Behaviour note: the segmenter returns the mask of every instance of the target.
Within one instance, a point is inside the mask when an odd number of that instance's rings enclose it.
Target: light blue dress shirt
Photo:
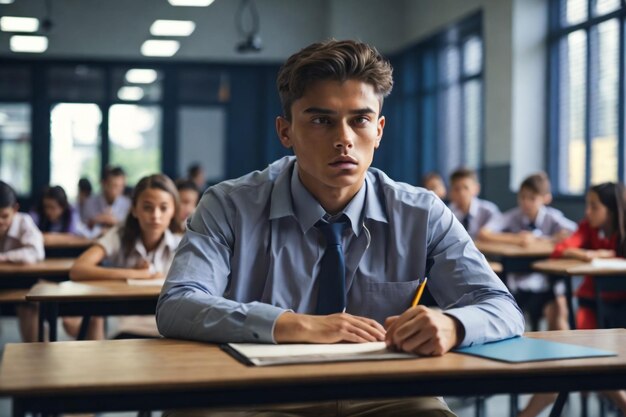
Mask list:
[[[565,231],[574,232],[577,228],[577,224],[566,218],[562,212],[552,207],[542,206],[538,212],[534,224],[535,227],[532,233],[539,237],[550,237],[560,232]],[[495,216],[483,227],[494,233],[519,233],[528,229],[531,222],[529,218],[525,215],[519,207],[515,207],[500,215]],[[552,285],[548,278],[545,274],[533,272],[535,273],[509,273],[506,278],[507,285],[510,290],[514,292],[520,290],[539,293],[551,290]],[[564,284],[560,283],[552,290],[558,295],[564,294],[565,290]]]
[[[471,202],[469,211],[467,215],[469,215],[468,228],[468,232],[472,239],[476,239],[479,233],[480,229],[492,219],[500,215],[501,213],[498,207],[493,203],[489,201],[475,198]],[[460,222],[462,222],[466,214],[461,211],[454,203],[450,203],[449,207]]]
[[[316,278],[324,251],[322,235],[313,225],[327,213],[299,181],[295,157],[285,157],[271,164],[267,169],[213,186],[205,192],[197,209],[188,222],[187,230],[170,269],[157,306],[157,323],[162,336],[217,342],[274,342],[273,329],[277,318],[287,310],[310,314],[315,312],[317,292]],[[392,181],[381,171],[370,167],[362,188],[343,211],[351,223],[343,238],[346,268],[347,313],[372,318],[382,323],[389,316],[401,314],[409,307],[420,279],[428,275],[430,291],[441,308],[448,314],[457,318],[465,328],[464,346],[520,335],[524,328],[523,317],[513,298],[451,212],[434,194],[423,189]]]

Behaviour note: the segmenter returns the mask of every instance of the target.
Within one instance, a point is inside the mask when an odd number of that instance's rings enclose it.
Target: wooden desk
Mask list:
[[[60,413],[65,412],[95,412],[260,404],[345,399],[400,397],[424,395],[478,395],[507,393],[626,389],[626,329],[609,330],[574,331],[531,333],[527,336],[600,348],[618,352],[616,357],[578,359],[510,364],[454,353],[441,357],[391,361],[278,366],[274,367],[249,367],[240,363],[214,345],[187,341],[164,339],[11,344],[6,346],[0,372],[0,395],[13,397],[13,416],[24,416],[26,412]]]
[[[568,308],[568,321],[573,330],[576,326],[573,308],[573,290],[571,280],[573,276],[587,275],[594,277],[594,284],[596,288],[596,300],[598,307],[598,317],[603,317],[603,312],[604,304],[600,296],[601,292],[616,291],[626,291],[626,269],[622,270],[613,268],[601,268],[594,266],[590,263],[579,260],[563,258],[565,259],[551,259],[535,263],[532,265],[535,270],[551,275],[554,279],[563,279],[565,283]]]
[[[24,264],[0,263],[0,288],[30,288],[38,279],[43,278],[58,281],[69,279],[69,272],[74,262],[74,258],[59,258],[57,259],[47,259],[43,261],[32,264]]]
[[[532,271],[532,263],[549,257],[553,251],[554,247],[553,243],[546,241],[540,241],[528,247],[523,247],[518,245],[478,241],[474,242],[479,251],[491,260],[498,260],[502,265],[502,276],[504,277],[509,273],[523,273]]]
[[[143,286],[139,285],[130,285],[126,281],[116,280],[108,281],[91,281],[77,282],[69,281],[58,284],[54,283],[37,283],[26,296],[27,301],[40,302],[39,319],[39,340],[43,341],[44,334],[43,330],[44,322],[48,321],[50,341],[57,341],[57,321],[60,316],[83,316],[78,340],[84,339],[91,316],[95,316],[147,314],[155,314],[156,306],[161,289],[160,285]]]
[[[44,233],[44,245],[46,256],[46,258],[71,257],[77,257],[94,243],[93,240],[87,238],[65,233]]]

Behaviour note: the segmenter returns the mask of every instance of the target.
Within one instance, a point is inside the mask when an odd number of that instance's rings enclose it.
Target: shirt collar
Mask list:
[[[292,165],[280,173],[277,177],[271,194],[270,220],[290,216],[295,217],[304,233],[305,233],[327,214],[319,203],[302,184],[298,175],[297,163],[294,158]],[[361,227],[362,220],[370,219],[387,223],[388,221],[383,205],[374,183],[373,173],[368,172],[363,186],[342,212],[350,221],[354,234],[358,237]]]
[[[535,228],[540,228],[542,225],[544,221],[546,214],[546,210],[545,206],[541,206],[537,214],[536,218],[534,222]],[[524,213],[522,216],[522,221],[524,225],[524,226],[528,226],[531,222],[531,221]]]
[[[170,252],[175,251],[178,245],[177,240],[172,232],[168,229],[165,230],[163,238],[155,249],[154,253],[166,251],[166,248]],[[134,250],[138,253],[143,257],[147,256],[148,252],[145,247],[140,237],[138,237],[135,242]]]
[[[21,218],[22,214],[18,212],[14,214],[14,216],[8,230],[7,231],[7,236],[13,239],[19,239],[20,237],[20,231],[21,225],[20,223],[24,220]]]

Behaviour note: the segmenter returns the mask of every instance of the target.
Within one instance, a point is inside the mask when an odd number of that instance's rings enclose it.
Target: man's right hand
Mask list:
[[[289,312],[285,312],[277,319],[274,330],[274,339],[279,343],[291,343],[295,342],[312,343],[328,343],[349,342],[360,343],[367,342],[384,341],[386,332],[382,325],[374,320],[345,313],[338,313],[325,316],[308,315]]]

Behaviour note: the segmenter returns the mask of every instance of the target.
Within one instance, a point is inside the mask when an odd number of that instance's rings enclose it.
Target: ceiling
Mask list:
[[[18,54],[9,50],[9,33],[0,32],[0,57],[108,59],[142,59],[140,48],[145,39],[153,39],[148,29],[156,19],[193,20],[197,27],[190,37],[179,38],[181,47],[174,57],[166,59],[200,61],[280,61],[309,43],[330,37],[352,37],[375,43],[382,51],[393,49],[403,42],[402,8],[405,0],[380,1],[374,0],[255,0],[260,17],[260,33],[263,43],[263,51],[259,53],[239,54],[234,48],[242,39],[235,26],[235,16],[241,0],[217,0],[209,7],[173,7],[165,0],[51,0],[53,26],[48,35],[50,44],[44,54]],[[41,20],[45,17],[45,0],[15,0],[11,5],[0,4],[0,16],[14,16],[35,17]]]

